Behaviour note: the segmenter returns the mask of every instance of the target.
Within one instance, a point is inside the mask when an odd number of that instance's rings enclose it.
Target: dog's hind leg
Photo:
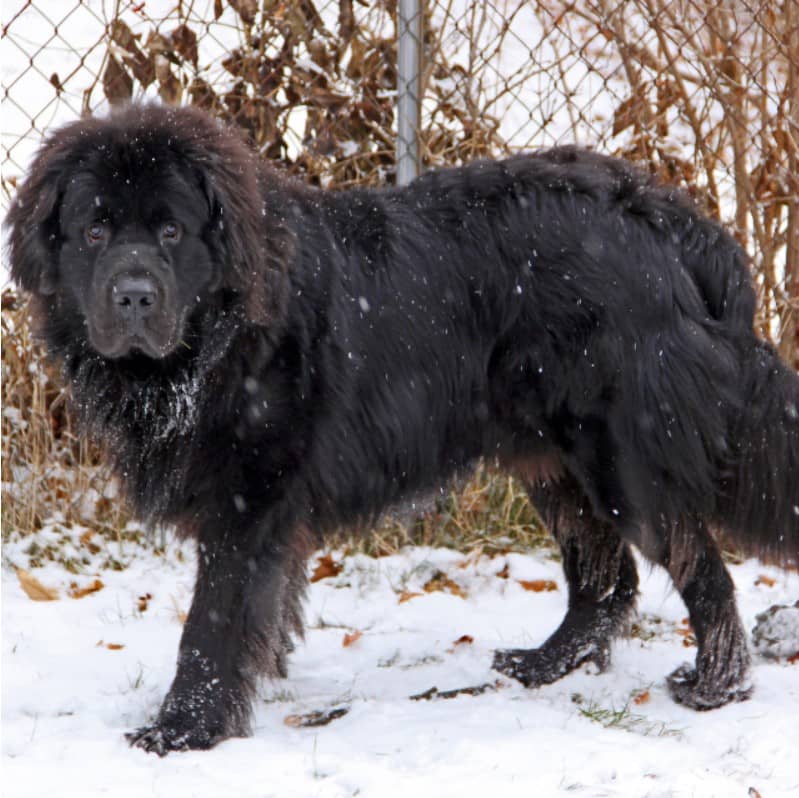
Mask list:
[[[671,526],[665,550],[656,557],[644,552],[668,570],[686,606],[698,649],[694,668],[686,663],[674,671],[668,678],[669,689],[675,701],[697,710],[706,710],[749,698],[753,689],[748,678],[750,662],[745,633],[736,607],[733,582],[724,564],[718,548],[704,523],[695,519],[683,519]]]
[[[495,652],[493,668],[531,687],[551,683],[588,661],[594,662],[603,671],[610,665],[610,641],[624,632],[634,610],[638,581],[635,562],[630,548],[619,536],[610,524],[596,519],[587,500],[575,482],[567,478],[563,482],[527,484],[528,492],[542,519],[558,542],[569,593],[567,613],[559,627],[539,648],[502,650]]]

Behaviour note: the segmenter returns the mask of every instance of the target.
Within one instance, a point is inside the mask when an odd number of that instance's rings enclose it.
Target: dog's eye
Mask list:
[[[161,232],[161,237],[164,242],[171,243],[175,243],[181,238],[181,229],[178,223],[171,221],[162,225]]]
[[[85,237],[90,245],[94,245],[100,243],[105,236],[106,230],[106,226],[101,222],[93,222],[85,229]]]

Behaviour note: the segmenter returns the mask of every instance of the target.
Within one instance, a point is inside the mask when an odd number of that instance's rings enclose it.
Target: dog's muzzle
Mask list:
[[[171,269],[157,248],[141,244],[118,246],[106,252],[97,265],[97,279],[94,290],[95,299],[89,308],[91,341],[101,354],[110,357],[121,357],[137,350],[151,357],[160,358],[172,351],[178,339],[179,314],[175,304],[175,282]]]

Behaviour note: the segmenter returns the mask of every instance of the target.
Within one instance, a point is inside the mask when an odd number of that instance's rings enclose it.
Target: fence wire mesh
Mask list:
[[[58,123],[133,98],[160,96],[165,102],[197,104],[240,126],[265,157],[282,159],[292,169],[321,184],[377,183],[395,180],[397,158],[398,36],[414,36],[419,74],[414,86],[419,122],[414,142],[421,168],[572,141],[638,161],[672,181],[684,184],[705,208],[730,225],[753,258],[760,297],[759,327],[795,364],[799,347],[799,7],[797,0],[509,0],[432,0],[416,3],[419,25],[400,25],[397,0],[302,0],[290,3],[279,0],[14,0],[5,3],[2,39],[3,91],[2,158],[4,195],[7,200],[43,134]]]

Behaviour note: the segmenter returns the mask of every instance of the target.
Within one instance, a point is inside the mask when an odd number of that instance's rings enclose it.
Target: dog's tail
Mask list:
[[[770,345],[758,340],[746,356],[744,374],[744,405],[730,427],[731,461],[723,479],[720,500],[720,520],[728,539],[748,553],[778,564],[799,564],[799,375],[783,363]]]

